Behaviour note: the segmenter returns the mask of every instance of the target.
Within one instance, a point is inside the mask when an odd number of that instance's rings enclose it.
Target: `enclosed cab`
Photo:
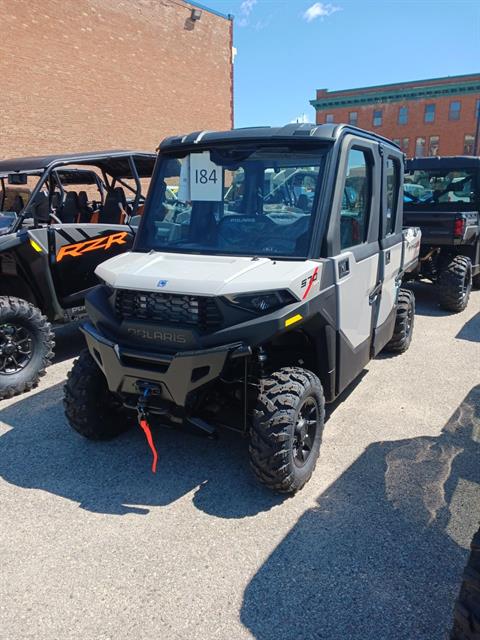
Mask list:
[[[392,142],[353,127],[329,125],[289,125],[282,128],[258,128],[218,132],[199,132],[163,141],[140,227],[131,251],[101,264],[96,271],[103,283],[87,296],[88,322],[82,327],[89,347],[74,366],[65,391],[66,414],[72,427],[90,438],[112,437],[131,424],[132,410],[161,423],[194,425],[208,432],[224,425],[249,435],[251,464],[259,480],[279,491],[293,492],[302,487],[311,475],[318,455],[323,427],[325,402],[332,402],[384,347],[401,353],[410,345],[414,318],[413,293],[400,287],[405,271],[416,267],[420,241],[418,229],[403,230],[403,155]]]
[[[480,289],[480,158],[468,156],[447,157],[415,158],[407,162],[404,190],[405,223],[418,226],[422,231],[421,256],[416,278],[429,280],[437,286],[439,302],[444,309],[456,312],[461,311],[467,306],[472,285]]]

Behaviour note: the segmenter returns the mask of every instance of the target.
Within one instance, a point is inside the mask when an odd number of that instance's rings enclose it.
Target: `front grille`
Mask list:
[[[195,326],[203,330],[214,328],[220,326],[222,318],[219,310],[213,298],[209,297],[173,294],[156,292],[142,292],[130,290],[117,290],[115,298],[115,307],[117,316],[122,319],[138,319],[175,325],[184,325]]]

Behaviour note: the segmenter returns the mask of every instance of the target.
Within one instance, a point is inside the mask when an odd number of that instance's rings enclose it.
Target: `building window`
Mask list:
[[[354,111],[349,113],[349,124],[352,125],[356,126],[358,122],[358,112]]]
[[[459,120],[460,118],[461,106],[461,102],[459,101],[451,101],[449,107],[449,120]]]
[[[409,146],[409,139],[408,137],[402,139],[401,150],[402,148],[403,153],[408,154]]]
[[[367,153],[359,149],[352,148],[349,152],[345,184],[340,216],[341,249],[345,249],[365,242],[367,238],[369,220],[371,196],[371,167],[367,160]]]
[[[425,145],[426,141],[424,137],[419,137],[416,139],[415,148],[415,156],[418,157],[424,157],[425,153]]]
[[[474,153],[474,136],[469,134],[465,134],[464,139],[464,147],[463,151],[464,155],[473,155]]]
[[[430,136],[429,141],[429,156],[435,156],[439,155],[439,136]]]
[[[393,143],[397,145],[399,148],[401,145],[401,141],[402,140],[394,138],[396,139],[393,139]]]
[[[377,127],[382,125],[383,120],[382,111],[383,110],[375,110],[373,113],[373,126]]]
[[[398,113],[398,124],[404,125],[408,123],[408,107],[403,106],[405,107],[400,107]]]
[[[326,114],[325,121],[325,123],[333,123],[334,121],[334,115],[332,114]]]
[[[476,103],[476,107],[475,116],[476,118],[480,118],[480,99],[477,99]]]
[[[427,104],[425,105],[424,116],[424,122],[427,123],[433,123],[435,120],[435,115],[436,105],[434,104]]]

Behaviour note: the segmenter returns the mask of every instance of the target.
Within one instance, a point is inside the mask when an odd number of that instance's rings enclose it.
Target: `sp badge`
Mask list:
[[[168,280],[162,280],[164,279],[160,280],[159,280],[156,287],[163,288],[168,284]]]

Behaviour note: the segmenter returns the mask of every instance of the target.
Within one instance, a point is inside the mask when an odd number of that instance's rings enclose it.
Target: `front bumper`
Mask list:
[[[91,323],[87,322],[81,326],[90,353],[105,375],[110,390],[114,392],[139,395],[140,391],[139,383],[147,382],[158,386],[161,391],[161,398],[181,407],[185,406],[186,398],[190,392],[218,378],[228,360],[249,356],[252,350],[242,342],[238,342],[196,351],[184,351],[173,354],[162,354],[146,352],[124,348],[99,333]]]

